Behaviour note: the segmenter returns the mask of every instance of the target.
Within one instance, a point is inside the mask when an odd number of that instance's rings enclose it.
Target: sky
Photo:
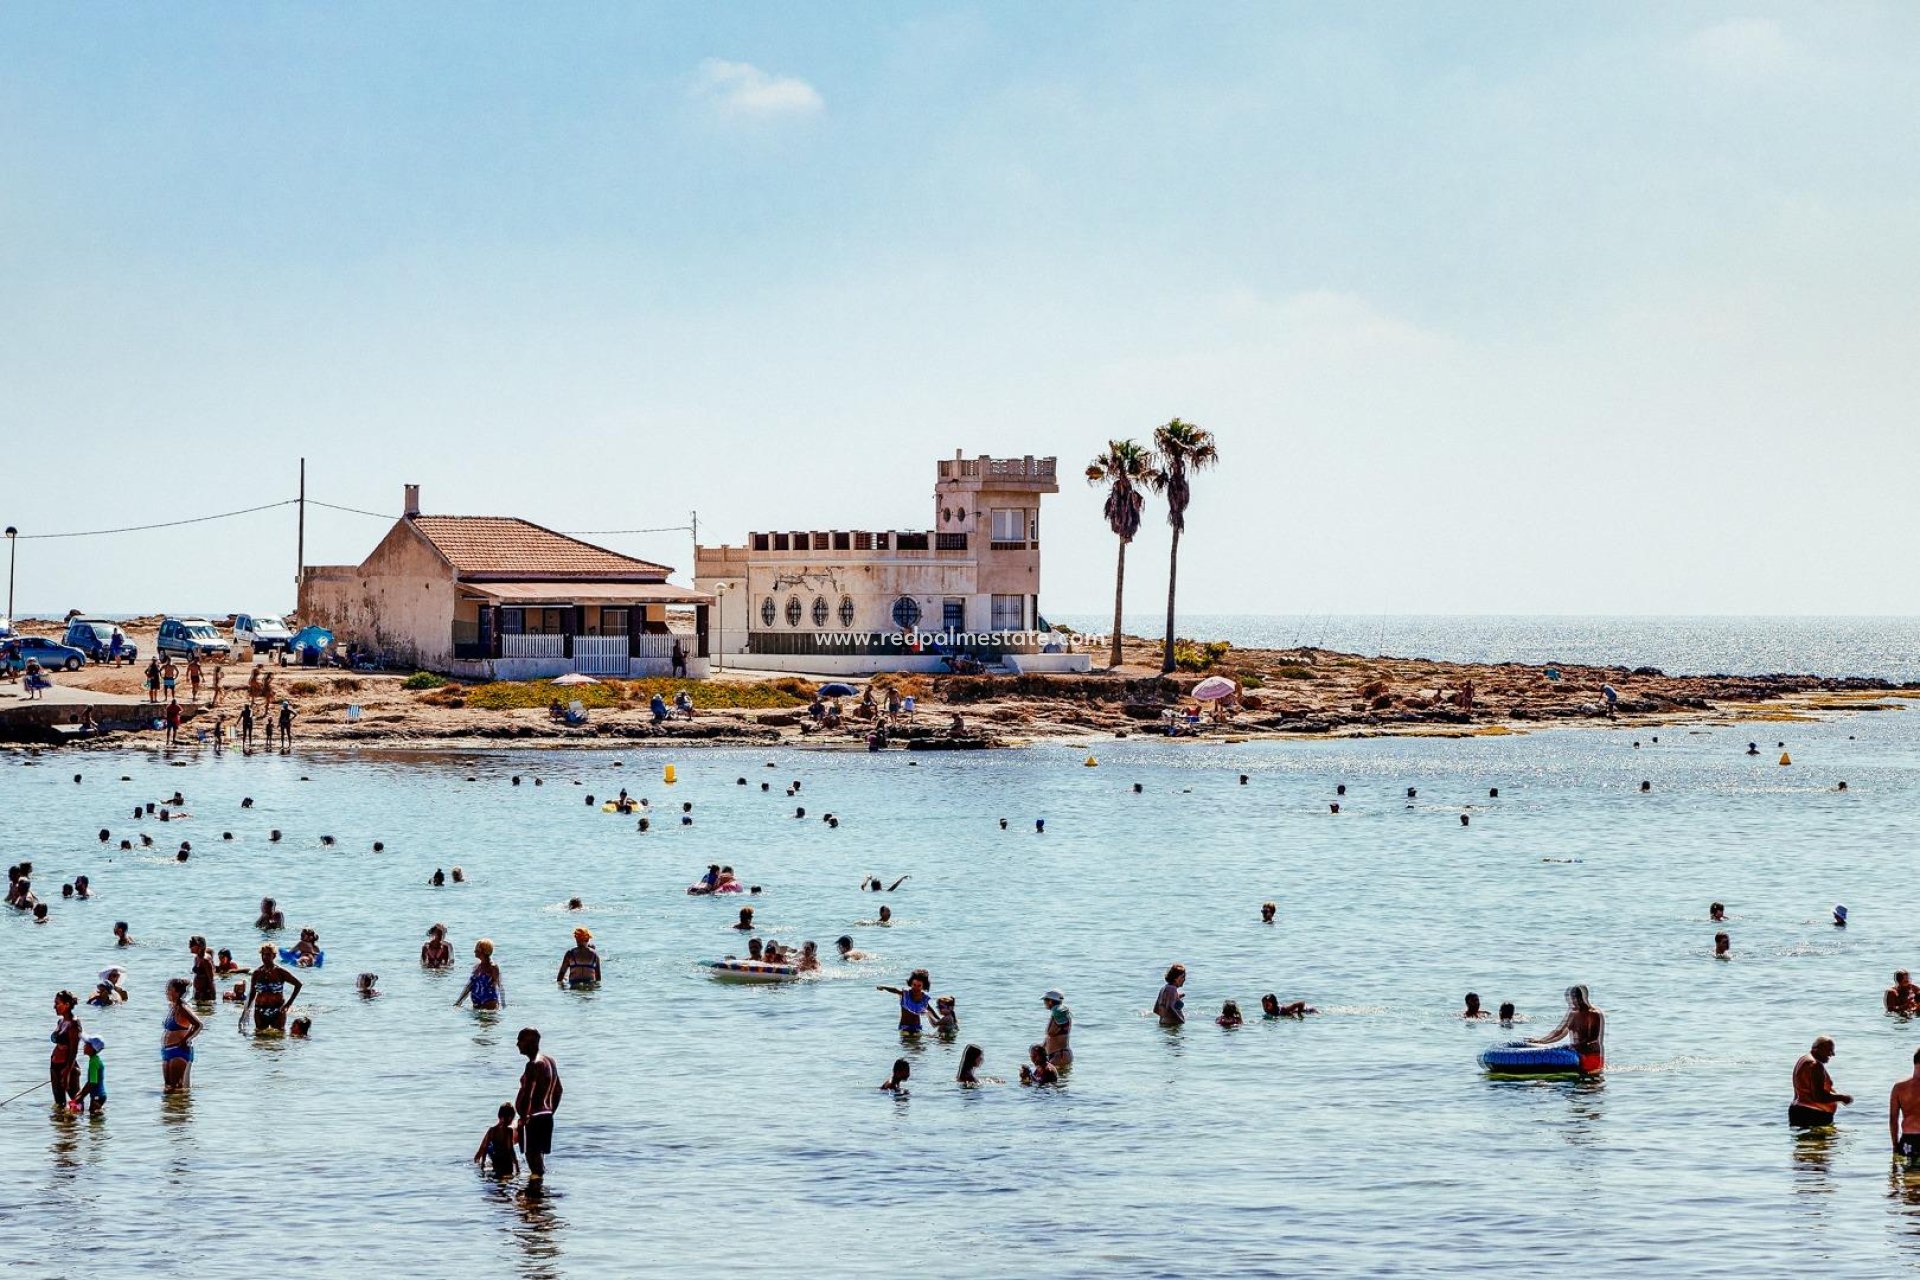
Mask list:
[[[697,510],[703,542],[739,542],[750,529],[930,527],[935,459],[965,453],[1058,455],[1065,483],[1043,506],[1043,612],[1110,609],[1116,544],[1080,471],[1104,443],[1182,416],[1215,432],[1222,462],[1196,481],[1180,565],[1181,607],[1196,613],[1920,614],[1910,479],[1920,378],[1920,9],[1910,4],[903,4],[68,4],[28,0],[0,8],[0,519],[28,536],[180,520],[290,499],[305,456],[310,498],[393,516],[410,481],[430,513],[519,515],[568,532],[684,525]],[[18,541],[16,612],[276,611],[293,605],[295,515],[286,508],[141,534]],[[307,562],[357,563],[386,528],[376,517],[309,508]],[[1128,557],[1129,612],[1164,600],[1168,537],[1156,503]],[[616,548],[691,570],[686,532],[604,536]]]

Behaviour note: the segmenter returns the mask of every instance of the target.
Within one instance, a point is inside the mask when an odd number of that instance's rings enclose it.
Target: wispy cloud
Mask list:
[[[761,118],[808,116],[822,111],[825,104],[819,92],[805,80],[791,76],[775,76],[751,64],[710,58],[702,62],[690,92],[697,99],[711,104],[715,110],[727,116]]]
[[[1785,63],[1790,53],[1790,44],[1778,23],[1770,19],[1747,18],[1727,21],[1700,30],[1687,40],[1683,52],[1689,60],[1704,68],[1741,75],[1759,75],[1773,71]]]

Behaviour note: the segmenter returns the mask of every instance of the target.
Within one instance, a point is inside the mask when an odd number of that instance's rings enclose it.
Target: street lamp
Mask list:
[[[5,536],[9,545],[9,572],[6,616],[4,620],[10,633],[13,629],[14,579],[14,566],[18,532],[16,527],[10,525],[5,528]]]

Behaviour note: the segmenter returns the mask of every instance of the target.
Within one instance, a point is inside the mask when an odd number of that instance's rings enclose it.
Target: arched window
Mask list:
[[[838,609],[838,615],[841,626],[850,629],[853,625],[855,617],[855,605],[851,596],[843,596],[840,601]]]
[[[785,610],[786,619],[790,627],[798,627],[802,619],[803,609],[800,601],[797,595],[790,595],[786,601]]]
[[[898,597],[892,607],[892,618],[902,630],[913,630],[921,620],[922,610],[917,600],[909,596]]]
[[[777,608],[774,600],[770,596],[763,599],[760,609],[760,614],[764,627],[773,627],[777,614]]]
[[[829,619],[830,608],[824,598],[817,596],[811,605],[811,616],[814,627],[824,627]]]

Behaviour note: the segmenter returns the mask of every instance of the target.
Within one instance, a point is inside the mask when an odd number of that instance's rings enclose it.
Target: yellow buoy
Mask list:
[[[663,781],[667,784],[672,784],[676,782],[676,769],[674,764],[669,763],[664,766],[663,773]]]
[[[1784,766],[1791,765],[1792,761],[1788,753],[1783,752],[1779,760],[1779,765]]]
[[[1084,767],[1096,767],[1098,762],[1093,755],[1089,754],[1084,763]]]

